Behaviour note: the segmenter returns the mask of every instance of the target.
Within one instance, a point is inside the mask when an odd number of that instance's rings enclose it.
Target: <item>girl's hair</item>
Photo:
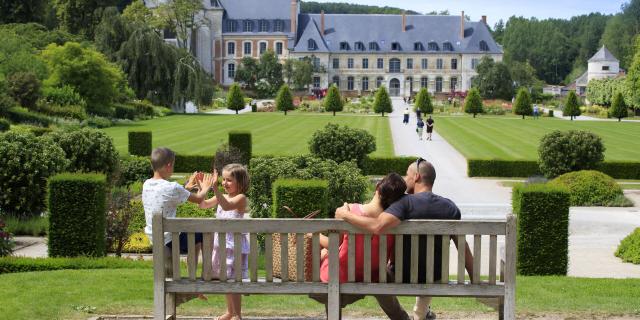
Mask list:
[[[250,180],[248,172],[245,166],[235,163],[231,163],[233,164],[228,164],[223,167],[223,171],[228,172],[235,180],[237,184],[238,189],[238,193],[242,194],[246,194],[249,189]]]
[[[407,188],[406,183],[400,175],[396,173],[390,173],[381,180],[376,186],[376,191],[378,191],[378,194],[382,208],[385,210],[394,202],[400,199],[404,195]]]

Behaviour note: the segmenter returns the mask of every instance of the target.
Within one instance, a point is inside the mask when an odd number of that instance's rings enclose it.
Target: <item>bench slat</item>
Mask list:
[[[242,261],[242,243],[241,243],[243,235],[239,233],[234,233],[233,237],[234,239],[234,247],[233,251],[234,255],[234,271],[235,281],[238,282],[242,281],[243,266]]]
[[[427,247],[426,260],[427,258],[426,265],[426,279],[427,283],[432,284],[434,281],[434,244],[434,235],[427,235]]]
[[[449,259],[450,239],[450,235],[446,234],[442,235],[441,250],[442,254],[441,265],[441,283],[448,283],[449,279]]]
[[[394,268],[395,274],[395,283],[402,283],[403,275],[403,235],[395,235],[395,270]]]
[[[226,258],[227,253],[226,248],[226,234],[225,232],[221,232],[219,233],[218,234],[218,253],[220,258],[219,263],[220,268],[219,269],[219,278],[222,282],[227,280],[227,267],[226,263],[227,257]]]
[[[356,251],[355,247],[356,241],[356,234],[352,233],[348,235],[348,282],[355,282],[355,255],[356,255],[355,251]]]
[[[296,233],[296,282],[305,282],[304,271],[304,263],[305,259],[304,248],[304,234],[300,233]]]
[[[516,311],[516,219],[514,215],[510,214],[507,218],[506,234],[505,239],[505,283],[504,306],[504,319],[515,319]]]
[[[379,267],[378,265],[379,271],[379,283],[387,283],[387,263],[388,259],[387,254],[387,235],[380,235],[379,240]]]
[[[289,281],[288,274],[288,233],[281,233],[280,235],[281,257],[281,278],[282,282],[287,282]]]
[[[371,246],[372,236],[370,235],[363,235],[364,239],[364,246],[363,250],[364,250],[363,258],[364,258],[363,262],[364,266],[363,271],[364,272],[363,277],[364,275],[363,281],[366,283],[371,283],[372,276],[371,273],[372,266],[371,265]]]
[[[411,235],[411,254],[410,263],[411,261],[410,270],[410,283],[414,284],[418,282],[418,254],[419,250],[418,245],[419,236],[417,235]]]
[[[490,235],[490,243],[489,264],[489,284],[496,284],[496,276],[497,244],[497,236],[495,235]]]
[[[370,295],[381,294],[383,295],[392,292],[396,295],[401,296],[458,296],[462,297],[469,296],[483,296],[494,297],[504,295],[504,287],[501,285],[472,285],[468,282],[462,286],[456,282],[450,282],[445,284],[434,284],[426,286],[423,284],[376,284],[354,283],[344,283],[340,285],[340,292],[344,294],[366,294]]]
[[[179,237],[179,233],[172,233],[172,259],[173,279],[175,280],[179,280],[181,279],[180,268],[180,254]]]
[[[228,282],[210,281],[206,282],[202,280],[191,281],[187,280],[172,281],[166,282],[166,288],[167,292],[182,293],[199,293],[224,294],[232,292],[242,294],[296,294],[305,295],[310,293],[319,294],[327,294],[328,290],[328,285],[324,283],[271,282],[267,282],[263,279],[259,279],[256,283],[246,281],[240,282]]]
[[[253,282],[257,282],[258,276],[257,270],[258,270],[257,262],[258,254],[259,248],[258,250],[257,234],[251,232],[250,237],[250,253],[249,257],[250,277],[250,281]]]
[[[480,283],[481,265],[481,256],[482,258],[481,249],[481,235],[474,235],[474,240],[473,263],[473,279],[472,283],[476,284]]]
[[[188,262],[187,260],[189,279],[191,280],[195,280],[196,276],[197,266],[197,254],[195,244],[195,234],[191,232],[187,234],[188,246]]]
[[[320,282],[320,244],[319,237],[320,239],[319,233],[314,233],[312,236],[312,281],[315,282]]]
[[[211,233],[203,233],[203,241],[202,245],[203,251],[203,278],[206,282],[212,279],[212,253],[213,241]]]
[[[457,245],[458,251],[458,268],[457,275],[458,283],[462,284],[465,280],[465,257],[466,239],[465,235],[458,235],[457,239],[458,247]]]
[[[329,236],[329,274],[328,293],[327,316],[328,319],[339,319],[340,315],[340,299],[339,268],[339,239],[340,233],[334,231],[330,231]]]
[[[272,282],[273,280],[273,238],[272,234],[265,234],[265,277],[267,282]]]

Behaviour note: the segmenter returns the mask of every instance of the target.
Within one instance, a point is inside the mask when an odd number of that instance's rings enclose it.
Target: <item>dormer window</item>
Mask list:
[[[439,48],[437,43],[432,41],[428,43],[428,51],[439,51]]]
[[[349,46],[348,42],[343,42],[345,41],[341,42],[340,43],[340,50],[345,50],[343,51],[349,50]]]
[[[268,32],[269,25],[267,20],[260,20],[259,28],[260,32]]]
[[[449,42],[445,42],[444,44],[443,42],[443,51],[450,51],[450,52],[454,51],[453,45]]]
[[[487,43],[483,40],[484,41],[480,41],[479,45],[480,51],[486,52],[489,51],[489,47]]]
[[[363,42],[356,42],[355,45],[355,50],[358,51],[365,51],[365,47]]]
[[[313,51],[313,50],[317,50],[318,49],[317,44],[314,39],[309,39],[308,42],[308,50]]]
[[[396,42],[393,42],[391,47],[392,51],[400,51],[401,49],[400,43]]]
[[[227,31],[230,32],[236,32],[237,30],[237,25],[236,21],[232,20],[228,20],[227,23]]]
[[[379,46],[378,46],[377,42],[370,42],[369,45],[369,50],[372,51],[377,51],[379,50]]]
[[[274,27],[274,32],[282,32],[283,30],[283,21],[281,20],[275,20]]]
[[[253,30],[253,22],[250,20],[245,20],[243,26],[243,31],[246,32],[252,32]]]
[[[420,42],[415,42],[414,45],[414,51],[424,51],[424,47],[422,43]]]

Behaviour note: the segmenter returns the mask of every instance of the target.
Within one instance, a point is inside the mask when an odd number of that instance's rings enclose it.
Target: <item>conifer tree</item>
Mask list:
[[[388,93],[384,85],[378,88],[375,96],[374,105],[374,112],[379,113],[384,117],[385,112],[389,113],[393,111],[392,107],[392,103]]]
[[[581,110],[580,110],[577,96],[575,92],[576,91],[570,91],[567,98],[563,112],[564,117],[565,116],[570,116],[570,119],[573,120],[573,118],[578,116],[581,114]]]
[[[334,116],[336,112],[339,112],[343,110],[343,102],[340,93],[338,89],[335,85],[331,85],[327,93],[327,95],[324,99],[324,107],[326,111],[332,111]]]
[[[238,115],[238,111],[244,109],[245,106],[244,97],[238,84],[234,82],[231,86],[227,95],[227,108],[231,110],[235,110]]]
[[[294,108],[292,95],[288,85],[284,84],[280,87],[275,101],[276,109],[280,111],[284,111],[286,117],[288,110],[293,110]]]
[[[426,88],[422,88],[419,92],[416,97],[416,103],[415,105],[416,109],[420,110],[423,114],[432,114],[433,112],[433,106],[430,95],[427,90]]]
[[[529,115],[530,117],[533,113],[533,109],[531,99],[529,92],[526,88],[520,88],[517,94],[514,105],[513,110],[516,115],[522,115],[522,118],[525,119],[525,116]]]
[[[611,107],[610,116],[617,118],[619,118],[618,119],[620,123],[621,119],[627,117],[628,115],[627,107],[624,101],[624,97],[623,97],[622,93],[619,92],[614,95],[613,102]]]
[[[475,115],[483,112],[483,102],[479,92],[477,88],[472,88],[468,93],[464,103],[464,109],[465,113],[473,114],[474,119],[477,116]]]

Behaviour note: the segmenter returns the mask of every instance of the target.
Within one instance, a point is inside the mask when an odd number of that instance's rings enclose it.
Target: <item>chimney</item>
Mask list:
[[[402,32],[406,32],[406,14],[403,10],[402,17]]]
[[[297,32],[297,27],[298,7],[298,0],[291,0],[290,9],[291,29],[291,33],[296,34]]]
[[[464,33],[465,35],[465,16],[464,11],[461,12],[460,29],[460,38],[463,39],[465,38]]]
[[[325,34],[325,19],[324,10],[322,10],[321,13],[320,17],[320,21],[321,27],[320,25],[321,36],[324,36]]]
[[[483,23],[486,25],[487,25],[487,16],[485,15],[483,15],[482,18]]]

